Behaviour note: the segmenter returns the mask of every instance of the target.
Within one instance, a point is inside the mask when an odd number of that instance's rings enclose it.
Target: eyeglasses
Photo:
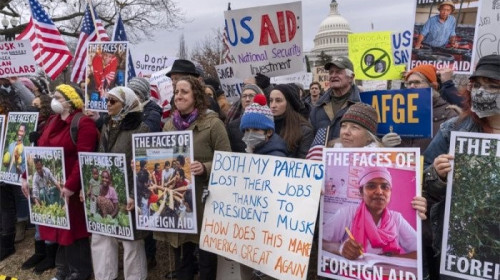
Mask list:
[[[244,95],[243,95],[240,97],[244,100],[248,99],[252,99],[256,96],[253,94],[246,94]]]
[[[376,190],[379,185],[382,191],[390,191],[392,187],[391,186],[389,183],[368,183],[364,185],[365,188],[371,191]]]
[[[115,99],[107,99],[107,103],[110,103],[108,104],[113,105],[119,101]]]
[[[408,81],[404,83],[405,87],[416,86],[418,87],[419,86],[422,84],[426,83],[425,82],[421,80],[415,80],[413,81]]]
[[[491,93],[500,93],[500,85],[492,84],[482,84],[477,82],[473,82],[475,83],[472,83],[472,88],[477,90],[478,89],[482,87],[485,91],[487,91]]]

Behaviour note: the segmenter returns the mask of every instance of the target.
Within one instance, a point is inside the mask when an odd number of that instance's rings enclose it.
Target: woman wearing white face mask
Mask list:
[[[92,270],[89,239],[90,234],[86,230],[85,216],[83,205],[79,198],[81,186],[78,159],[78,152],[90,152],[95,151],[98,135],[94,122],[89,118],[82,115],[79,121],[76,145],[72,141],[70,131],[71,123],[76,114],[81,111],[84,103],[82,99],[73,87],[69,85],[62,84],[57,87],[51,103],[51,108],[56,114],[50,117],[37,143],[41,147],[64,147],[66,181],[61,192],[63,197],[67,199],[67,206],[70,218],[70,230],[41,226],[39,228],[41,239],[56,242],[60,245],[57,251],[55,262],[57,270],[54,280],[67,279],[86,279],[91,276]],[[29,196],[26,180],[23,178],[23,192]]]
[[[424,192],[428,201],[432,203],[440,202],[445,200],[447,182],[447,175],[452,169],[451,161],[454,157],[448,154],[449,148],[449,142],[451,131],[478,132],[496,134],[500,134],[500,55],[489,55],[481,58],[478,63],[475,71],[470,78],[470,84],[465,93],[465,101],[464,110],[462,114],[442,124],[440,130],[424,153],[425,165],[423,187]],[[441,249],[440,238],[440,232],[434,232],[433,247]],[[440,214],[439,211],[431,211],[431,222],[436,218],[441,226],[444,222],[440,217],[434,217],[433,213]],[[437,267],[439,267],[440,255],[434,260],[438,262]],[[491,173],[490,176],[497,176],[497,174]]]

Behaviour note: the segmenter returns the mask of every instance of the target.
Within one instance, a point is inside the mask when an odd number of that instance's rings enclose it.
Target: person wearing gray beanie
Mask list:
[[[150,99],[150,84],[148,80],[144,78],[140,77],[135,77],[128,81],[128,82],[127,86],[134,91],[137,96],[140,100],[142,102],[144,102]]]
[[[150,100],[150,84],[145,78],[139,77],[135,77],[128,81],[127,87],[133,90],[136,95],[141,102],[143,107],[143,121],[149,128],[151,132],[158,132],[162,130],[161,123],[161,118],[163,111],[161,107],[154,102]]]

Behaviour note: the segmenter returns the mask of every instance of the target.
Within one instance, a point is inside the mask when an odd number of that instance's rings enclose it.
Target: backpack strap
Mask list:
[[[73,118],[71,122],[70,129],[70,133],[71,139],[74,145],[76,145],[78,139],[78,135],[79,123],[80,119],[82,118],[84,114],[81,112],[77,112]]]

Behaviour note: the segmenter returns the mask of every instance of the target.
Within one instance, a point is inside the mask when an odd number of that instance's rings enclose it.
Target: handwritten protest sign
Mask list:
[[[307,271],[315,224],[321,186],[324,174],[324,168],[321,162],[260,155],[220,152],[215,151],[209,183],[210,194],[205,204],[204,217],[200,240],[200,248],[226,257],[256,269],[270,276],[281,279],[306,279]]]
[[[421,245],[420,222],[415,211],[411,206],[411,201],[417,192],[420,181],[420,156],[418,148],[330,148],[324,150],[323,156],[325,161],[325,184],[320,213],[320,220],[318,269],[319,275],[334,279],[390,279],[411,280],[422,279],[421,262]],[[377,231],[375,224],[379,224],[379,230],[394,238],[376,238],[373,231]],[[353,250],[355,255],[348,253],[354,241],[361,244],[362,249]],[[370,213],[380,213],[378,222]]]
[[[441,256],[441,265],[440,270],[441,274],[457,277],[461,279],[498,279],[500,271],[500,233],[499,229],[500,219],[497,211],[493,210],[500,204],[499,188],[500,134],[488,134],[459,132],[451,131],[450,154],[454,155],[453,168],[448,174],[446,192],[446,199]]]
[[[65,174],[64,155],[63,148],[33,147],[25,147],[26,165],[26,173],[30,196],[29,198],[30,218],[32,223],[56,228],[69,229],[70,225],[67,203],[61,196],[61,192],[66,182]]]
[[[479,0],[472,0],[465,3],[455,4],[451,8],[449,4],[443,6],[449,14],[444,22],[440,24],[440,14],[439,7],[440,3],[434,3],[434,1],[417,1],[414,29],[414,37],[411,64],[410,68],[425,64],[429,64],[433,65],[438,69],[447,68],[451,69],[458,74],[469,74],[473,70],[475,46],[476,38],[476,28],[478,21],[478,12]]]
[[[321,85],[323,90],[325,90],[329,88],[329,72],[322,67],[313,67],[312,69],[313,77],[313,81],[319,82]]]
[[[36,73],[36,68],[37,68],[32,49],[29,40],[22,40],[16,41],[0,42],[0,78],[9,77],[35,75]]]
[[[500,29],[500,1],[496,0],[483,0],[481,2],[479,24],[478,22],[477,41],[474,42],[476,46],[475,57],[475,61],[478,61],[482,57],[486,55],[495,54],[500,54],[500,36],[498,32]]]
[[[271,83],[277,84],[281,84],[296,83],[301,84],[304,89],[307,90],[309,89],[309,85],[311,84],[313,80],[312,77],[312,73],[310,73],[302,71],[297,73],[281,76],[279,76],[271,78]]]
[[[150,77],[155,72],[157,72],[166,68],[172,66],[173,62],[178,58],[175,57],[152,53],[148,51],[143,49],[135,48],[133,51],[133,65],[138,77]]]
[[[391,38],[393,55],[394,63],[396,65],[408,65],[411,59],[411,48],[412,32],[409,30],[405,30],[405,31],[393,33]]]
[[[363,92],[360,95],[362,102],[372,105],[376,109],[378,116],[378,124],[377,135],[384,135],[390,132],[397,132],[401,137],[420,138],[432,138],[433,134],[432,125],[433,125],[432,112],[432,96],[430,87],[422,89],[412,89],[386,90]]]
[[[392,48],[392,37],[391,32],[385,32],[356,33],[348,35],[348,41],[349,57],[353,63],[356,79],[363,80],[386,80],[399,79],[401,78],[401,74],[404,70],[404,65],[397,66],[394,64]]]
[[[146,230],[170,232],[197,233],[197,225],[194,176],[189,169],[193,160],[193,154],[192,131],[188,131],[137,134],[133,134],[133,148],[135,167],[135,206],[137,210],[136,218],[137,228]]]
[[[82,192],[84,199],[87,228],[89,232],[130,240],[134,239],[131,213],[126,210],[127,201],[129,196],[129,189],[127,177],[125,154],[101,153],[87,153],[79,152],[79,158],[80,174],[81,178]]]
[[[227,99],[231,104],[239,100],[242,91],[243,85],[243,80],[235,76],[234,70],[233,68],[233,64],[224,64],[220,65],[215,66],[221,86],[224,92]]]
[[[151,99],[155,101],[164,111],[169,111],[171,108],[170,102],[173,96],[173,85],[171,79],[165,75],[171,70],[171,66],[170,66],[162,70],[153,73],[150,78],[151,94]]]
[[[10,112],[7,121],[7,126],[2,147],[2,164],[0,167],[0,181],[21,186],[21,176],[26,170],[24,148],[30,145],[28,134],[36,130],[38,118],[38,113]]]
[[[3,146],[4,136],[5,120],[6,115],[0,115],[0,127],[1,125],[0,130],[0,148],[4,147]]]
[[[304,70],[303,61],[302,11],[301,2],[292,2],[283,4],[253,7],[245,9],[229,10],[224,12],[226,32],[230,50],[231,61],[234,61],[234,70],[238,78],[243,79],[261,73],[269,77],[289,74]]]
[[[107,92],[111,89],[117,86],[126,86],[127,78],[126,72],[128,60],[128,42],[89,42],[87,49],[86,85],[85,104],[85,108],[89,110],[107,112]]]

